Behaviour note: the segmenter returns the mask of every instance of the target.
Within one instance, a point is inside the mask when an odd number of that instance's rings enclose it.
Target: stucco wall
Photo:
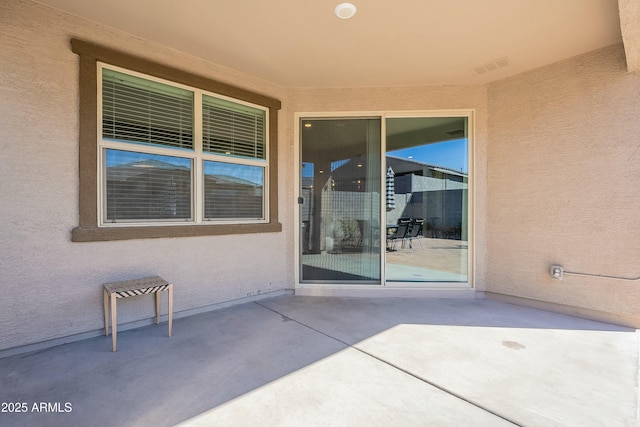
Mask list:
[[[280,99],[285,107],[280,111],[279,141],[287,139],[285,94],[282,88],[109,28],[28,1],[8,0],[0,4],[0,199],[0,350],[103,328],[101,283],[157,274],[176,284],[174,311],[179,312],[291,287],[286,246],[291,240],[291,210],[280,197],[280,222],[285,224],[283,233],[85,243],[71,243],[71,230],[78,225],[78,57],[70,51],[71,37],[87,40]],[[125,300],[119,306],[119,321],[126,322],[152,317],[153,299]],[[280,194],[284,194],[292,179],[291,173],[283,169],[279,178]],[[291,138],[279,148],[280,164],[291,158]]]
[[[562,264],[568,271],[631,277],[640,277],[640,222],[637,217],[640,208],[640,76],[626,73],[623,46],[613,46],[488,85],[489,115],[489,141],[487,153],[487,291],[548,302],[584,311],[587,315],[640,326],[640,281],[632,282],[600,278],[568,276],[562,281],[551,281],[548,267],[553,263]]]
[[[0,350],[102,329],[102,282],[158,274],[176,284],[175,311],[187,312],[214,304],[293,287],[294,279],[295,181],[294,112],[361,112],[475,109],[474,185],[475,283],[477,290],[569,307],[587,315],[602,313],[605,319],[640,324],[640,283],[570,276],[560,282],[549,279],[548,266],[558,262],[571,271],[624,276],[639,276],[640,226],[634,214],[640,210],[640,119],[640,76],[626,74],[622,46],[611,47],[485,86],[306,89],[286,89],[80,18],[27,1],[11,0],[0,3],[0,236]],[[87,40],[280,99],[284,108],[279,113],[279,216],[283,233],[85,243],[71,243],[70,230],[78,225],[78,57],[69,50],[71,37]],[[119,316],[121,323],[150,318],[154,312],[151,298],[121,302]]]

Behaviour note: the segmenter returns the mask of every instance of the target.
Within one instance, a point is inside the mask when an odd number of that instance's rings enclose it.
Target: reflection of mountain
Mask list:
[[[146,173],[150,170],[172,170],[189,172],[189,168],[157,160],[149,159],[140,161],[127,163],[107,167],[107,181],[114,180],[121,181],[129,179],[134,176],[138,176]]]
[[[254,182],[237,177],[228,175],[206,175],[206,177],[214,180],[219,183],[224,184],[231,184],[244,185],[254,187],[262,187]]]
[[[140,161],[133,162],[123,165],[124,166],[132,167],[137,168],[147,168],[168,169],[183,169],[187,170],[188,168],[184,166],[177,165],[152,159],[148,159]]]

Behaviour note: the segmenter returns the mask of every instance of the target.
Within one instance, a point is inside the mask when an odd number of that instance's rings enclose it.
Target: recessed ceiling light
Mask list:
[[[342,3],[338,5],[337,5],[334,11],[337,17],[341,19],[348,19],[354,16],[356,12],[356,8],[353,4],[349,3]]]

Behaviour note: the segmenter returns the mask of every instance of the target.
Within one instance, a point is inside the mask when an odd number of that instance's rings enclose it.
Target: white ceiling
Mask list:
[[[337,19],[333,11],[339,0],[36,0],[42,3],[136,35],[286,87],[340,87],[473,84],[489,82],[622,41],[616,0],[351,0],[357,6],[357,14],[350,20]],[[508,65],[477,74],[488,65],[505,64],[505,59]]]

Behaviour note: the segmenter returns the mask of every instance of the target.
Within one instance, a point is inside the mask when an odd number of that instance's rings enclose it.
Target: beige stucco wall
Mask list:
[[[632,282],[600,278],[568,276],[562,281],[551,280],[549,270],[551,263],[562,264],[567,271],[630,277],[640,276],[640,176],[640,75],[626,73],[624,51],[621,45],[607,48],[488,85],[489,117],[489,142],[487,152],[487,291],[553,303],[555,308],[572,307],[569,311],[640,326],[640,281]]]
[[[496,298],[502,295],[521,297],[521,301],[554,303],[549,308],[582,310],[577,313],[640,325],[640,284],[599,278],[568,277],[560,283],[549,278],[548,266],[558,262],[571,271],[627,276],[639,276],[640,228],[633,215],[640,210],[640,120],[640,76],[626,74],[622,46],[615,46],[488,85],[428,87],[305,89],[287,89],[29,1],[10,0],[0,3],[0,236],[0,350],[100,330],[103,326],[101,284],[108,281],[158,274],[176,284],[175,311],[185,314],[217,304],[294,287],[294,240],[296,199],[294,113],[474,110],[474,276],[476,289]],[[280,233],[86,243],[71,243],[70,232],[78,223],[78,57],[70,51],[70,37],[84,39],[280,99],[283,106],[279,116],[279,216],[284,231]],[[122,323],[151,318],[154,305],[149,301],[123,300],[118,318]]]
[[[291,211],[283,196],[279,205],[280,221],[285,225],[283,233],[85,243],[71,243],[71,229],[78,225],[78,57],[70,51],[70,38],[75,37],[121,50],[165,64],[281,99],[284,105],[281,116],[287,116],[285,93],[282,88],[132,36],[28,1],[9,0],[0,2],[0,239],[0,350],[103,328],[101,283],[156,274],[175,283],[175,311],[179,313],[219,303],[291,287],[286,246],[290,240]],[[119,321],[127,322],[152,317],[153,298],[125,300],[119,305]],[[283,189],[291,186],[292,175],[284,169],[277,184]],[[291,158],[291,145],[280,145],[279,154],[282,163]],[[286,136],[285,120],[281,120],[279,132]]]

